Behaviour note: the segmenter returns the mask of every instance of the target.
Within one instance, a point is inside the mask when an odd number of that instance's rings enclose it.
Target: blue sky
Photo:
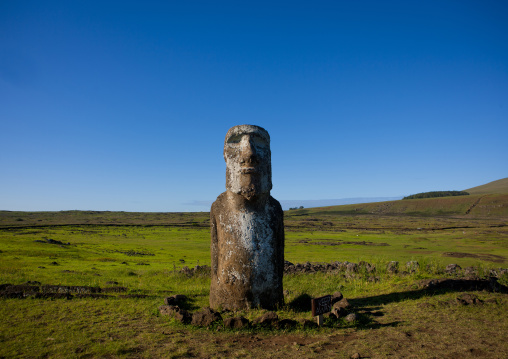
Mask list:
[[[208,211],[208,204],[225,190],[225,164],[221,153],[226,130],[237,124],[256,124],[268,130],[272,140],[273,196],[280,200],[309,200],[366,197],[394,197],[432,190],[462,190],[508,176],[508,4],[504,1],[161,1],[0,1],[0,210],[53,210]]]

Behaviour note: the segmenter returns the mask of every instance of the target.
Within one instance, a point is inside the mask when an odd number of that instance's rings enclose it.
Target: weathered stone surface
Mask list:
[[[179,310],[179,307],[172,305],[162,305],[158,307],[160,314],[163,315],[172,316],[175,312]]]
[[[357,273],[358,271],[358,265],[355,263],[348,263],[346,266],[346,272],[353,273]]]
[[[345,321],[349,322],[353,322],[359,319],[358,318],[358,317],[356,313],[352,313],[348,314],[345,318],[344,317]]]
[[[391,274],[395,274],[398,273],[399,262],[395,261],[392,261],[388,263],[387,268],[387,272]]]
[[[467,293],[465,293],[460,296],[461,297],[456,298],[456,299],[459,304],[466,305],[472,305],[483,304],[483,300],[482,302],[476,295]]]
[[[210,212],[211,238],[211,268],[210,306],[216,309],[220,308],[234,310],[258,307],[269,309],[275,308],[283,302],[282,280],[284,267],[284,238],[283,213],[279,202],[270,196],[271,184],[271,157],[269,144],[270,140],[268,133],[259,126],[242,125],[231,128],[227,133],[224,145],[224,157],[226,161],[226,192],[222,193],[213,204]]]
[[[461,267],[457,264],[450,264],[446,266],[445,272],[450,274],[455,273],[461,269]]]
[[[217,312],[207,307],[200,311],[193,314],[191,324],[197,326],[208,326],[214,322],[217,321],[222,321],[222,317],[219,312]]]
[[[173,315],[176,320],[181,322],[182,323],[187,324],[191,322],[192,318],[192,317],[191,313],[186,310],[182,309],[177,306],[175,306]]]
[[[409,273],[414,273],[418,271],[420,266],[419,267],[419,263],[416,261],[410,261],[406,263],[406,268]]]
[[[338,301],[333,304],[332,308],[342,308],[347,309],[351,307],[350,303],[348,302],[346,298],[342,298],[342,299]]]
[[[331,299],[331,303],[332,305],[340,301],[344,298],[341,292],[337,291],[335,292],[334,292]]]
[[[231,318],[226,318],[223,322],[225,328],[232,329],[239,329],[246,328],[250,326],[250,324],[249,320],[243,317],[233,317]]]
[[[268,312],[263,315],[255,319],[253,322],[254,325],[267,326],[276,326],[278,322],[278,317],[277,313],[273,312]]]
[[[346,309],[341,307],[336,307],[338,308],[332,308],[330,315],[338,319],[347,315],[347,311]]]
[[[464,275],[467,277],[471,277],[474,278],[478,276],[478,269],[475,267],[466,267],[464,271]]]

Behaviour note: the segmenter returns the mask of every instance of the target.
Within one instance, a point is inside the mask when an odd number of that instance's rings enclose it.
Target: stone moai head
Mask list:
[[[226,163],[226,189],[234,193],[239,194],[249,200],[257,196],[264,194],[268,194],[272,188],[271,173],[271,163],[270,140],[268,132],[264,129],[258,126],[250,125],[238,125],[230,129],[227,133],[224,144],[224,156]]]

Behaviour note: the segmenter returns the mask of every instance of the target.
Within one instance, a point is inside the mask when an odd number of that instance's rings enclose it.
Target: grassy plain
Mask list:
[[[508,216],[479,216],[470,211],[471,203],[463,205],[455,216],[410,215],[393,213],[396,206],[388,202],[371,207],[358,205],[289,211],[285,213],[286,236],[286,260],[293,262],[367,261],[376,265],[375,281],[366,272],[347,276],[339,273],[298,274],[285,276],[284,283],[286,305],[278,310],[280,318],[311,319],[311,313],[298,305],[300,299],[341,291],[354,307],[359,319],[352,323],[328,320],[324,328],[275,330],[259,329],[228,331],[217,327],[206,329],[184,326],[159,314],[157,309],[165,297],[172,294],[188,295],[187,309],[196,310],[207,305],[210,280],[207,275],[188,276],[180,272],[181,267],[210,264],[208,214],[93,212],[0,212],[0,283],[20,284],[37,281],[43,284],[109,287],[120,286],[128,288],[125,293],[110,293],[103,298],[43,299],[0,299],[0,357],[80,358],[95,357],[162,357],[175,358],[186,357],[209,358],[229,357],[318,358],[348,358],[354,353],[373,358],[430,358],[434,357],[465,358],[473,357],[504,358],[508,352],[505,334],[508,329],[508,294],[485,291],[467,291],[485,302],[481,305],[459,305],[456,299],[462,292],[456,289],[427,290],[418,284],[424,279],[457,276],[442,273],[447,264],[456,263],[463,267],[476,266],[481,276],[493,269],[507,267],[508,249]],[[393,275],[386,272],[386,263],[399,260],[402,268],[408,260],[419,260],[421,269],[414,273]],[[224,317],[238,315],[253,319],[261,314],[261,309],[240,313],[223,313]],[[505,277],[500,279],[501,284],[508,285]]]

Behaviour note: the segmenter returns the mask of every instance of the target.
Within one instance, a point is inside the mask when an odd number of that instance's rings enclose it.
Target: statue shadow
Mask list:
[[[180,308],[189,311],[193,311],[197,310],[201,308],[200,306],[196,305],[196,298],[190,297],[188,297],[184,300],[179,302],[178,305]]]
[[[303,293],[298,296],[291,301],[287,304],[288,309],[298,313],[311,311],[312,310],[311,303],[312,297],[308,294],[307,293]]]

